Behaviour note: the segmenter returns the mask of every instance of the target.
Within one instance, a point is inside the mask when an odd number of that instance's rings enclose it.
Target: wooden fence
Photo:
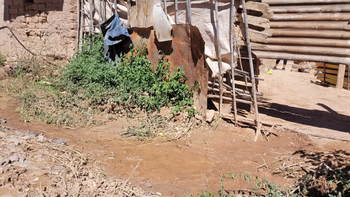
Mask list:
[[[334,64],[341,64],[350,65],[350,0],[310,0],[306,1],[302,0],[260,0],[264,3],[269,4],[270,9],[273,13],[273,17],[270,21],[270,26],[273,31],[272,37],[268,37],[266,43],[252,45],[253,52],[258,57],[264,59],[284,59],[308,61],[327,62]]]

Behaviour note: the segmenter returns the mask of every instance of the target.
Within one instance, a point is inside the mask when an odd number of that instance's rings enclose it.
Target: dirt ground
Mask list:
[[[274,123],[282,124],[286,127],[303,132],[333,137],[350,140],[350,91],[343,89],[337,89],[331,86],[327,87],[315,84],[320,80],[316,79],[314,70],[309,73],[291,72],[293,61],[287,63],[286,71],[281,71],[282,63],[280,63],[278,70],[273,70],[271,75],[266,73],[266,66],[271,68],[275,65],[273,60],[271,61],[263,61],[268,65],[261,67],[261,77],[265,79],[259,85],[259,91],[264,93],[264,96],[272,99],[270,107],[266,108],[261,108],[262,119]],[[327,140],[321,140],[317,139],[318,144],[327,142]]]
[[[329,153],[335,155],[340,152],[346,155],[350,153],[350,143],[346,142],[316,138],[280,130],[273,130],[276,135],[270,135],[268,143],[261,135],[257,142],[253,142],[255,129],[246,126],[236,127],[232,124],[222,120],[218,122],[214,121],[212,125],[218,125],[216,129],[204,126],[193,131],[191,137],[174,142],[170,142],[159,139],[147,144],[139,144],[131,139],[122,138],[118,135],[131,123],[123,118],[109,122],[102,126],[81,129],[67,128],[60,128],[40,122],[21,122],[19,115],[15,113],[16,103],[13,98],[4,93],[0,93],[0,118],[8,119],[5,126],[12,127],[16,130],[24,132],[30,130],[36,133],[43,133],[46,138],[66,140],[68,145],[77,149],[102,163],[102,170],[109,178],[129,180],[146,191],[158,192],[165,196],[185,196],[207,190],[216,191],[220,190],[220,179],[223,174],[229,172],[246,172],[254,174],[281,185],[293,184],[293,178],[286,178],[281,174],[275,174],[276,163],[283,153],[300,159],[300,154],[291,154],[302,151],[311,154]],[[260,108],[261,120],[281,124],[285,127],[309,133],[331,136],[350,140],[350,91],[325,87],[315,84],[316,78],[310,73],[289,72],[290,62],[286,71],[274,70],[272,74],[266,74],[265,67],[261,68],[262,77],[266,81],[260,82],[259,91],[264,93],[264,97],[272,98],[270,107]],[[227,189],[236,190],[244,188],[244,184],[237,183],[233,185],[228,184]],[[320,156],[312,158],[316,162],[321,162]],[[8,195],[17,196],[16,192]]]

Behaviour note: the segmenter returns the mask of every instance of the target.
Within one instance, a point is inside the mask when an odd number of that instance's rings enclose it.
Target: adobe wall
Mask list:
[[[0,26],[8,25],[22,42],[26,46],[35,52],[40,54],[57,56],[65,58],[69,58],[74,54],[77,42],[78,10],[77,11],[78,1],[74,0],[0,0]],[[23,49],[7,29],[2,29],[0,32],[0,53],[8,56],[10,60],[16,61],[15,58],[23,54]]]

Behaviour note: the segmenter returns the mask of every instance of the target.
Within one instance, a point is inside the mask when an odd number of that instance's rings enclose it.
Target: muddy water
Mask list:
[[[272,175],[270,170],[266,168],[256,168],[265,162],[272,167],[274,157],[281,153],[292,152],[302,149],[316,150],[320,149],[307,138],[290,133],[277,132],[278,137],[271,137],[269,142],[260,137],[257,143],[251,142],[254,135],[254,130],[249,128],[237,128],[225,122],[221,122],[217,130],[202,128],[195,130],[191,137],[174,142],[167,142],[160,139],[148,144],[139,144],[131,139],[123,139],[119,135],[123,128],[129,125],[128,120],[121,118],[101,126],[77,130],[60,128],[40,122],[21,122],[15,112],[16,104],[10,97],[0,96],[0,117],[8,119],[6,125],[21,131],[33,130],[37,133],[43,133],[47,137],[57,139],[61,138],[66,140],[68,145],[73,146],[101,162],[101,168],[109,177],[127,179],[149,191],[159,192],[166,196],[184,196],[206,190],[218,191],[221,185],[220,178],[224,173],[234,171],[250,172],[269,180],[284,184],[290,184],[293,180],[287,180],[278,175]],[[228,189],[241,189],[238,185]],[[146,182],[151,183],[152,187],[147,187]]]

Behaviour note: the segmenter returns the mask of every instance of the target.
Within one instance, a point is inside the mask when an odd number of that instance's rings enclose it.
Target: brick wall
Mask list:
[[[70,58],[74,54],[77,41],[77,16],[77,0],[0,0],[0,26],[7,25],[13,30],[16,35],[25,45],[36,53],[39,53],[45,55],[52,55],[66,58]],[[23,54],[23,49],[8,31],[5,29],[0,31],[0,53],[5,54],[12,58],[15,58]]]

